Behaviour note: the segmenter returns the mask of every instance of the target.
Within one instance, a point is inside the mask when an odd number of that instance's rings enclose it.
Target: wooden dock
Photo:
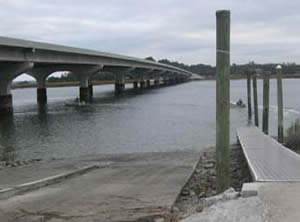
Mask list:
[[[241,145],[254,181],[259,182],[300,182],[300,155],[292,151],[285,147],[269,136],[265,135],[259,128],[252,126],[242,127],[237,129],[237,133],[238,139]]]

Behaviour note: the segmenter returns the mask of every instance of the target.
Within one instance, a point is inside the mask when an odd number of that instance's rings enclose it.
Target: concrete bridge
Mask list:
[[[125,87],[125,77],[128,76],[133,79],[134,88],[138,88],[138,84],[142,88],[151,84],[152,79],[155,85],[159,85],[162,80],[165,85],[183,82],[193,74],[189,72],[173,66],[132,57],[91,50],[31,41],[0,37],[0,114],[13,113],[13,105],[11,91],[11,85],[13,80],[21,74],[26,73],[34,78],[37,82],[37,99],[38,103],[43,104],[47,102],[46,80],[48,76],[55,72],[62,71],[68,71],[77,76],[80,83],[79,97],[81,101],[87,101],[92,97],[93,91],[92,78],[97,74],[105,72],[109,72],[115,74],[115,89],[116,93],[121,93]]]

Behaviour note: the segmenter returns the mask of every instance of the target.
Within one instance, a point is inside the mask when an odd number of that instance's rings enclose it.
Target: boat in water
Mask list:
[[[87,103],[84,101],[80,101],[78,97],[75,101],[71,102],[67,102],[66,100],[65,104],[64,102],[65,106],[72,107],[80,107],[87,106]]]
[[[230,101],[230,105],[231,107],[244,108],[247,106],[245,104],[241,99],[236,102]]]

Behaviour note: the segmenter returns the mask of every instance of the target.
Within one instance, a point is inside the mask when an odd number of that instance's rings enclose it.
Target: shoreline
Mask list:
[[[46,85],[47,88],[69,87],[79,86],[79,82],[77,81],[74,81],[70,82],[47,82]],[[17,83],[13,83],[11,87],[11,89],[15,89],[32,88],[36,88],[37,86],[38,85],[34,82],[29,82],[25,83],[23,82],[19,82]],[[115,83],[115,81],[113,80],[102,80],[100,81],[93,81],[93,85],[110,85]],[[188,81],[210,81],[215,80],[217,79],[213,76],[214,77],[200,76],[203,78],[199,79],[193,79]],[[247,76],[242,75],[238,75],[236,76],[232,76],[231,75],[230,80],[245,80]],[[287,75],[283,76],[283,79],[300,79],[300,75],[296,74],[298,75]],[[126,80],[125,82],[126,84],[133,83],[133,80]],[[270,79],[276,79],[276,75],[272,75],[271,74]],[[263,79],[263,77],[258,75],[257,79]]]
[[[66,87],[80,86],[78,81],[73,81],[71,82],[47,82],[46,85],[47,88]],[[34,82],[30,82],[26,83],[21,82],[19,83],[14,83],[11,88],[14,89],[32,88],[36,88],[37,86],[38,85]],[[103,81],[93,81],[93,85],[104,85],[113,84],[116,82],[113,80],[105,80]],[[132,83],[132,81],[126,81],[126,83]]]

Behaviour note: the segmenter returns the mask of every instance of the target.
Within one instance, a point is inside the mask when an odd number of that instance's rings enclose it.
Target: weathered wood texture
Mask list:
[[[257,78],[255,73],[253,76],[253,91],[254,107],[254,112],[255,122],[255,126],[257,126],[258,128],[259,124],[258,109],[258,104],[257,89]]]
[[[217,28],[217,33],[216,68],[216,153],[217,181],[217,192],[222,192],[228,188],[230,183],[230,155],[229,151],[230,135],[230,93],[230,11],[223,10],[216,12]]]
[[[247,91],[248,107],[248,119],[251,120],[252,118],[252,113],[251,98],[251,74],[249,71],[247,74]]]
[[[242,127],[237,130],[238,139],[241,145],[254,181],[261,182],[273,182],[288,181],[286,182],[300,181],[300,155],[299,155],[285,147],[269,136],[263,133],[259,128],[252,126]]]
[[[270,75],[269,73],[265,73],[264,75],[263,84],[263,116],[262,121],[263,119],[262,125],[262,129],[265,134],[268,134],[269,128],[269,75]]]
[[[284,138],[283,125],[283,95],[282,82],[282,78],[281,69],[277,69],[277,97],[278,115],[278,141],[281,143],[283,143]]]

